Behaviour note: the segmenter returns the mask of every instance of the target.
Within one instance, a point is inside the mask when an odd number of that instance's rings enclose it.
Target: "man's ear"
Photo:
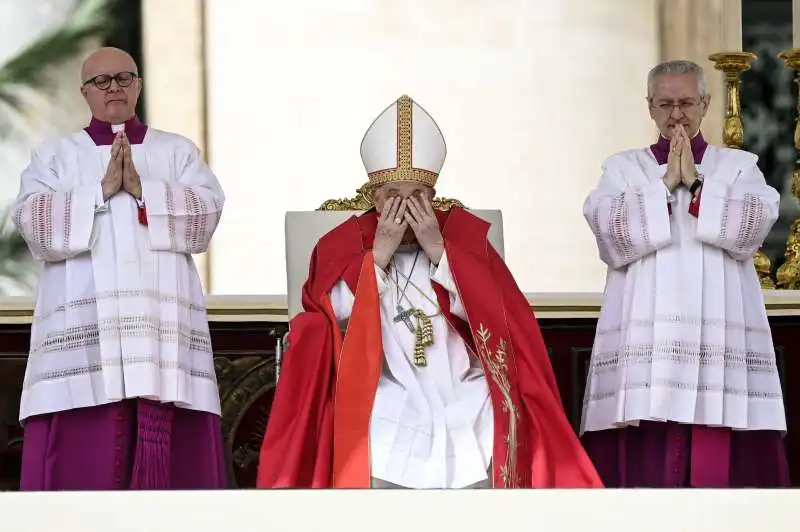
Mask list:
[[[704,101],[704,107],[703,111],[702,116],[705,117],[710,107],[711,98],[711,94],[705,96]]]

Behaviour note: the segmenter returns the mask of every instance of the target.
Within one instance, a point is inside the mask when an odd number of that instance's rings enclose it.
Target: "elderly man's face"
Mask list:
[[[652,94],[649,99],[650,116],[655,122],[662,136],[671,138],[678,124],[682,124],[691,138],[700,130],[700,125],[707,112],[710,98],[701,96],[698,76],[691,74],[686,75],[665,75],[656,77],[653,81]]]
[[[123,51],[111,48],[106,48],[98,51],[87,59],[82,70],[82,84],[81,91],[94,117],[100,120],[116,124],[122,123],[134,116],[136,106],[141,90],[141,81],[138,76],[137,66],[131,57]]]

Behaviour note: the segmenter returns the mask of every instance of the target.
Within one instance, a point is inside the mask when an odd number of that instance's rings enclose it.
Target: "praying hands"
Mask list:
[[[670,139],[670,149],[667,160],[667,172],[663,180],[670,192],[674,192],[677,187],[681,182],[681,156],[683,149],[683,145],[680,141],[680,133],[676,126],[675,132]]]
[[[132,159],[131,151],[131,147],[128,137],[122,132],[123,146],[123,171],[122,178],[123,188],[137,200],[141,199],[142,193],[140,178]]]
[[[121,190],[125,190],[135,198],[140,199],[142,194],[140,178],[132,160],[130,142],[124,132],[118,132],[111,148],[111,158],[108,164],[106,173],[101,183],[103,194],[103,200],[106,201]]]
[[[111,148],[111,158],[108,164],[105,176],[101,182],[103,196],[103,200],[106,201],[111,197],[121,190],[123,181],[123,139],[120,131],[116,136]]]
[[[677,127],[677,133],[678,141],[681,145],[680,156],[680,168],[681,182],[689,189],[698,178],[698,173],[695,166],[693,153],[689,136],[684,127],[680,123]]]
[[[670,192],[674,192],[678,185],[683,184],[689,189],[698,178],[698,174],[694,162],[694,158],[689,137],[683,125],[677,124],[670,142],[670,151],[668,155],[667,168],[667,173],[664,178],[664,182]]]

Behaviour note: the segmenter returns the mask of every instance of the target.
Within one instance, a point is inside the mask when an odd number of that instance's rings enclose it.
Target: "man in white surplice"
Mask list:
[[[766,183],[752,152],[708,146],[699,129],[710,103],[703,70],[691,61],[671,61],[656,66],[649,74],[647,99],[651,116],[660,132],[659,142],[647,148],[621,152],[606,159],[598,187],[586,199],[583,213],[596,238],[600,257],[608,266],[604,302],[597,328],[585,395],[582,425],[583,441],[606,486],[686,487],[787,486],[788,472],[782,438],[786,426],[782,394],[769,325],[753,259],[778,216],[779,194]]]
[[[33,152],[29,166],[24,170],[14,213],[14,222],[42,267],[20,413],[25,430],[21,486],[22,490],[149,489],[222,488],[228,486],[220,428],[220,406],[201,282],[190,254],[205,251],[219,221],[225,197],[219,184],[190,139],[144,126],[134,114],[142,84],[136,63],[125,51],[106,47],[92,54],[83,64],[81,89],[93,117],[86,129],[44,143]]]

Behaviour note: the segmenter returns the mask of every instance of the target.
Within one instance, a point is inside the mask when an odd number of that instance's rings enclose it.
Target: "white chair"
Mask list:
[[[288,316],[290,320],[302,311],[302,289],[308,275],[310,259],[314,247],[321,237],[351,216],[362,214],[372,206],[360,188],[355,198],[340,200],[328,200],[316,211],[288,211],[285,217],[285,231]],[[469,210],[474,214],[490,223],[491,227],[488,236],[490,242],[500,255],[504,256],[503,226],[502,213],[498,210]],[[458,200],[436,198],[433,203],[436,208],[446,210],[454,206],[463,206]],[[285,337],[278,342],[276,353],[276,379],[279,373],[282,355],[286,346]]]

